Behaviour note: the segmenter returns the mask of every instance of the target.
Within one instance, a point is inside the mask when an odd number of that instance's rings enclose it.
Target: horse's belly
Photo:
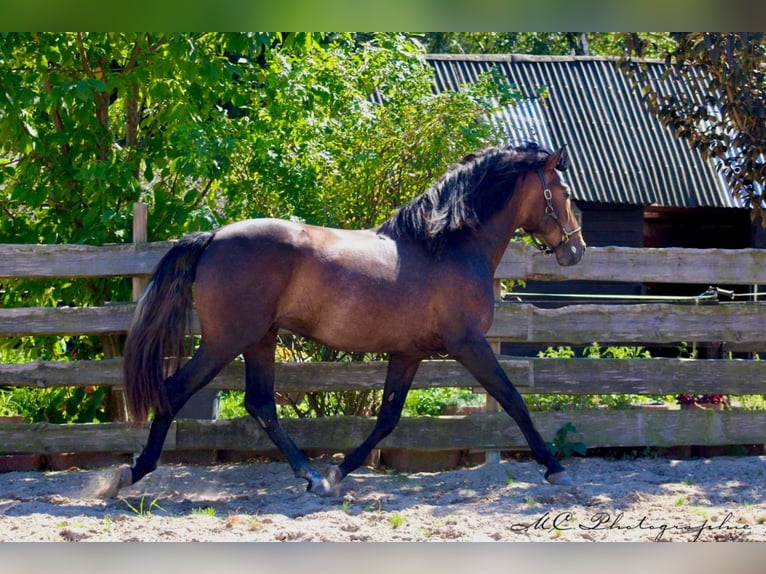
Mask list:
[[[341,298],[328,308],[321,309],[315,314],[311,314],[311,318],[285,317],[279,321],[279,326],[297,334],[314,340],[330,347],[351,352],[384,353],[399,352],[430,353],[442,351],[443,345],[441,338],[431,324],[430,319],[417,313],[413,313],[399,307],[384,307],[374,304],[358,308],[354,305],[344,304]]]

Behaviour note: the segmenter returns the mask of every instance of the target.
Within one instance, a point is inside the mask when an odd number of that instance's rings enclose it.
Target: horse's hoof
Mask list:
[[[122,465],[117,468],[105,488],[99,493],[99,497],[104,499],[115,498],[121,489],[132,485],[132,468],[128,465]]]
[[[574,483],[569,473],[565,470],[559,472],[553,473],[546,476],[546,480],[550,483],[559,486],[574,486]]]
[[[336,497],[340,495],[340,484],[339,473],[336,467],[332,466],[324,475],[317,470],[311,470],[305,475],[308,482],[307,491],[325,497]]]

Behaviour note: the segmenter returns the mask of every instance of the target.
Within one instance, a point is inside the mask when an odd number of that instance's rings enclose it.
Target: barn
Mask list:
[[[429,54],[425,60],[434,68],[436,91],[456,90],[494,68],[522,93],[525,100],[521,105],[509,107],[497,119],[505,125],[509,140],[535,139],[553,147],[567,143],[573,167],[565,174],[580,212],[589,245],[597,246],[723,248],[766,247],[766,233],[759,223],[751,223],[750,211],[733,197],[711,161],[707,161],[684,141],[678,139],[651,114],[641,100],[640,91],[620,69],[616,58],[591,56],[476,55]],[[660,79],[666,66],[659,62],[648,62],[648,75],[652,82],[663,82],[668,92],[684,89],[682,85]],[[652,286],[603,285],[607,292],[649,293]]]
[[[587,243],[591,246],[726,248],[766,248],[766,233],[759,221],[751,222],[751,211],[732,196],[712,161],[705,161],[698,152],[666,128],[648,110],[640,97],[640,89],[619,68],[617,58],[589,56],[564,56],[445,54],[430,54],[424,60],[435,69],[435,90],[456,90],[494,68],[522,93],[523,103],[507,108],[495,119],[503,124],[509,141],[534,139],[552,147],[568,144],[572,168],[565,174],[578,208]],[[567,282],[563,283],[528,282],[526,287],[513,290],[531,293],[639,296],[692,296],[701,294],[708,285],[683,285]],[[679,80],[661,78],[666,66],[660,61],[647,63],[646,80],[660,84],[669,94],[685,89]],[[530,294],[522,299],[549,307],[573,300]],[[515,348],[511,352],[518,355],[522,349]]]

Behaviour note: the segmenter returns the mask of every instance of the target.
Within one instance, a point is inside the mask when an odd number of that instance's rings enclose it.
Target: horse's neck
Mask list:
[[[478,250],[486,260],[493,272],[497,268],[508,245],[519,225],[518,209],[513,197],[503,208],[498,211],[474,232],[474,248]]]

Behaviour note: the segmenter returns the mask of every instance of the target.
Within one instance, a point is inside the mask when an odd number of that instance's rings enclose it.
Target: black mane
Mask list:
[[[426,191],[398,209],[395,214],[380,227],[378,232],[393,238],[423,242],[431,253],[438,253],[451,235],[466,229],[477,229],[509,200],[513,193],[518,175],[541,167],[553,152],[532,141],[518,146],[489,147],[468,155],[450,167],[445,174]],[[563,160],[557,168],[564,170],[568,167]]]

